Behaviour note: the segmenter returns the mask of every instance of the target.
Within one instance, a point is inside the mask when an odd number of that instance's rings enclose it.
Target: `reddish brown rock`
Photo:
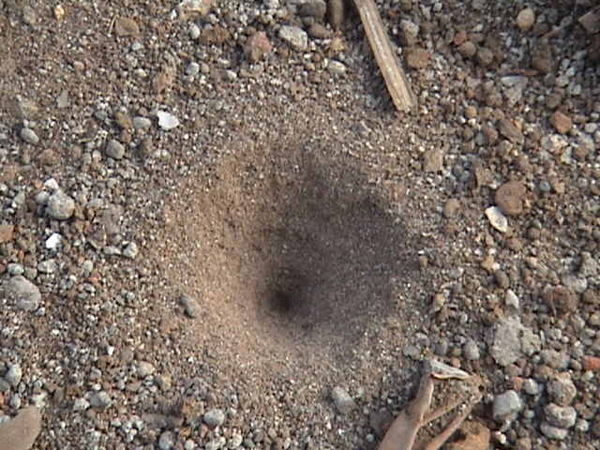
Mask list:
[[[544,290],[543,297],[546,303],[551,307],[553,311],[563,314],[567,314],[576,310],[579,302],[578,296],[571,290],[563,286],[548,287]]]
[[[430,52],[424,49],[420,48],[415,48],[408,51],[406,57],[406,62],[409,67],[413,69],[423,69],[427,67],[429,63],[431,56]]]
[[[265,32],[260,31],[253,34],[246,42],[244,49],[244,53],[246,57],[250,62],[255,63],[262,59],[272,51],[272,45],[267,36]]]
[[[596,371],[600,370],[600,357],[592,356],[584,356],[582,361],[584,370],[589,371]]]
[[[521,214],[523,211],[524,199],[526,192],[524,184],[518,181],[511,181],[500,186],[497,190],[495,196],[496,205],[501,209],[504,214],[513,216]]]
[[[564,134],[568,133],[572,127],[572,121],[570,117],[559,111],[555,111],[550,118],[550,122],[557,132]]]
[[[14,235],[14,226],[12,225],[0,225],[0,244],[3,243],[8,242],[12,240]]]

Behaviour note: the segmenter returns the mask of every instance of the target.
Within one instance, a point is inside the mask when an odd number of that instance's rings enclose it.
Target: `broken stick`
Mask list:
[[[408,111],[412,109],[416,106],[416,100],[411,90],[406,76],[400,65],[384,27],[383,23],[376,6],[373,0],[353,0],[358,11],[368,39],[376,60],[384,79],[389,93],[396,108],[401,111]]]

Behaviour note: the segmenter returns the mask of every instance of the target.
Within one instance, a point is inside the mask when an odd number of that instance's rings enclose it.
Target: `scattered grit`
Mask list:
[[[375,449],[386,424],[415,394],[423,358],[434,357],[482,377],[483,398],[451,448],[600,449],[600,338],[599,253],[600,37],[592,25],[577,20],[594,6],[594,0],[485,1],[383,0],[376,2],[419,100],[419,110],[399,117],[391,107],[356,15],[348,7],[340,30],[331,29],[324,0],[190,0],[166,2],[24,2],[0,1],[0,422],[0,434],[32,419],[27,429],[34,435],[41,410],[42,430],[33,448],[94,449]]]

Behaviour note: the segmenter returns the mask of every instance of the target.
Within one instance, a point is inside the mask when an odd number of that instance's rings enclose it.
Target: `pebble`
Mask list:
[[[324,18],[327,10],[327,6],[324,0],[306,0],[299,5],[298,12],[299,17],[311,17],[321,22]]]
[[[210,427],[215,428],[222,425],[225,421],[226,418],[223,410],[214,408],[210,410],[205,413],[203,417],[203,421]]]
[[[334,60],[330,60],[328,64],[327,69],[332,73],[337,75],[341,75],[345,73],[346,71],[346,67],[342,62]]]
[[[38,264],[37,269],[40,273],[49,274],[56,272],[58,266],[55,260],[51,259],[49,260],[42,261]]]
[[[280,28],[279,33],[279,37],[286,42],[292,47],[297,50],[302,51],[306,50],[308,47],[308,36],[306,32],[302,29],[296,26],[285,25]]]
[[[526,8],[521,10],[517,16],[516,21],[518,28],[522,31],[527,31],[531,29],[535,23],[535,15],[534,11],[530,8]]]
[[[418,36],[419,30],[419,25],[418,25],[411,21],[403,18],[400,22],[400,27],[402,32],[402,36],[405,45],[411,46],[416,44]]]
[[[556,110],[550,118],[550,122],[557,132],[561,134],[566,134],[571,130],[573,125],[570,117],[560,111]]]
[[[522,182],[516,181],[512,181],[505,183],[498,188],[495,194],[495,200],[497,205],[505,215],[514,216],[523,213],[524,207],[524,199],[526,192],[525,186]]]
[[[87,410],[90,406],[90,404],[86,399],[82,398],[77,398],[73,403],[73,407],[72,407],[74,411],[83,411]]]
[[[131,259],[135,259],[139,253],[139,249],[136,243],[134,242],[129,242],[125,247],[123,250],[122,255],[127,258]]]
[[[347,391],[341,387],[337,386],[332,389],[331,396],[334,403],[338,411],[342,414],[346,414],[350,412],[355,409],[356,405],[354,401]]]
[[[499,133],[510,141],[514,143],[520,143],[523,139],[523,134],[510,120],[506,119],[499,119],[497,126]]]
[[[577,413],[574,407],[568,406],[560,406],[553,403],[549,403],[544,409],[545,414],[547,422],[551,425],[561,428],[570,428],[574,426],[576,422],[577,417]]]
[[[8,297],[14,301],[17,308],[24,311],[33,311],[38,308],[41,300],[41,293],[37,286],[22,275],[16,275],[2,285],[4,290]]]
[[[464,355],[466,359],[472,361],[479,360],[480,358],[480,351],[475,341],[471,339],[468,339],[464,346]]]
[[[513,310],[514,311],[518,311],[520,308],[520,302],[518,297],[515,293],[515,292],[510,289],[509,288],[506,292],[505,299],[505,304],[508,308]]]
[[[8,370],[4,376],[4,379],[13,387],[17,387],[20,382],[22,378],[22,370],[20,364],[10,364]]]
[[[25,127],[20,130],[20,135],[21,139],[30,144],[34,145],[39,143],[39,138],[35,132],[32,129]]]
[[[174,115],[164,111],[158,111],[157,114],[158,119],[160,128],[166,131],[172,130],[173,129],[180,125],[179,119]]]
[[[460,209],[460,201],[457,199],[452,198],[454,199],[449,199],[445,204],[443,209],[443,213],[444,217],[449,218],[455,217]]]
[[[186,75],[191,76],[189,77],[194,77],[199,74],[200,70],[200,66],[197,62],[193,61],[191,61],[187,66],[185,70]]]
[[[46,208],[46,212],[52,219],[59,220],[67,220],[73,215],[75,207],[75,203],[73,199],[61,190],[59,190],[49,196]]]
[[[94,392],[90,397],[89,402],[92,408],[101,409],[105,409],[111,406],[112,400],[109,394],[105,391]]]
[[[176,439],[174,433],[171,431],[164,431],[160,436],[158,444],[159,449],[162,450],[172,450],[175,445],[175,441]]]
[[[140,30],[138,25],[133,19],[125,17],[118,17],[115,22],[115,32],[118,36],[123,37],[132,36],[136,36],[140,34]]]
[[[475,44],[471,41],[467,41],[458,46],[458,50],[461,55],[468,58],[471,58],[475,56],[477,52],[477,48]]]
[[[186,315],[191,318],[196,318],[198,314],[199,309],[197,303],[188,296],[184,295],[180,297],[179,302],[183,307]]]
[[[0,225],[0,244],[12,241],[14,236],[14,225]]]
[[[413,69],[420,70],[426,68],[429,64],[431,57],[431,53],[425,49],[419,48],[410,48],[406,53],[406,62],[407,66]]]
[[[508,420],[515,418],[517,413],[521,411],[523,407],[523,404],[517,392],[513,390],[508,390],[502,394],[495,396],[493,404],[493,415],[494,419],[499,421]]]
[[[142,378],[144,378],[151,375],[155,372],[155,368],[151,363],[144,361],[138,363],[137,372],[138,376]]]
[[[200,37],[201,33],[201,31],[199,27],[194,23],[191,23],[188,32],[192,40],[196,40]]]
[[[115,139],[110,139],[107,144],[105,150],[106,155],[116,160],[119,160],[123,158],[125,154],[125,146]]]
[[[508,317],[499,320],[495,325],[494,330],[494,335],[492,344],[490,348],[490,353],[498,365],[505,367],[517,361],[521,356],[521,335],[522,325],[518,317]]]
[[[146,130],[150,128],[152,124],[152,121],[148,118],[141,116],[137,116],[133,118],[132,122],[134,129],[139,130]]]
[[[508,230],[508,221],[499,208],[495,206],[491,206],[485,210],[485,214],[489,221],[492,226],[497,230],[505,234]]]
[[[45,242],[45,248],[49,250],[57,250],[62,240],[62,235],[58,233],[52,233]]]
[[[441,172],[443,169],[444,158],[444,154],[443,150],[435,148],[437,149],[432,149],[424,153],[423,158],[423,170],[426,172]]]
[[[587,355],[589,356],[584,356],[582,361],[583,369],[586,371],[599,371],[600,369],[600,357],[595,356],[591,356]]]
[[[477,49],[477,60],[481,66],[490,66],[494,60],[494,56],[492,51],[484,47]]]
[[[524,391],[528,394],[533,396],[538,395],[541,391],[540,385],[533,379],[532,378],[528,378],[523,381],[523,385],[522,386]]]
[[[540,427],[541,432],[547,437],[554,440],[564,440],[568,434],[568,430],[550,425],[546,422],[543,422]]]
[[[547,387],[548,393],[553,402],[561,406],[567,406],[573,401],[577,394],[577,389],[571,378],[570,374],[564,372],[557,375],[555,379],[549,382]]]

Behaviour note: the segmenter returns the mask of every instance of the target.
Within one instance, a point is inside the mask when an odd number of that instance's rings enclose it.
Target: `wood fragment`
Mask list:
[[[416,107],[416,99],[410,88],[407,77],[400,65],[384,27],[381,17],[373,0],[353,0],[358,11],[368,39],[376,60],[384,79],[389,93],[396,108],[401,111],[408,111]]]
[[[586,31],[589,34],[594,34],[600,32],[600,6],[598,6],[589,11],[578,19],[578,21]]]

